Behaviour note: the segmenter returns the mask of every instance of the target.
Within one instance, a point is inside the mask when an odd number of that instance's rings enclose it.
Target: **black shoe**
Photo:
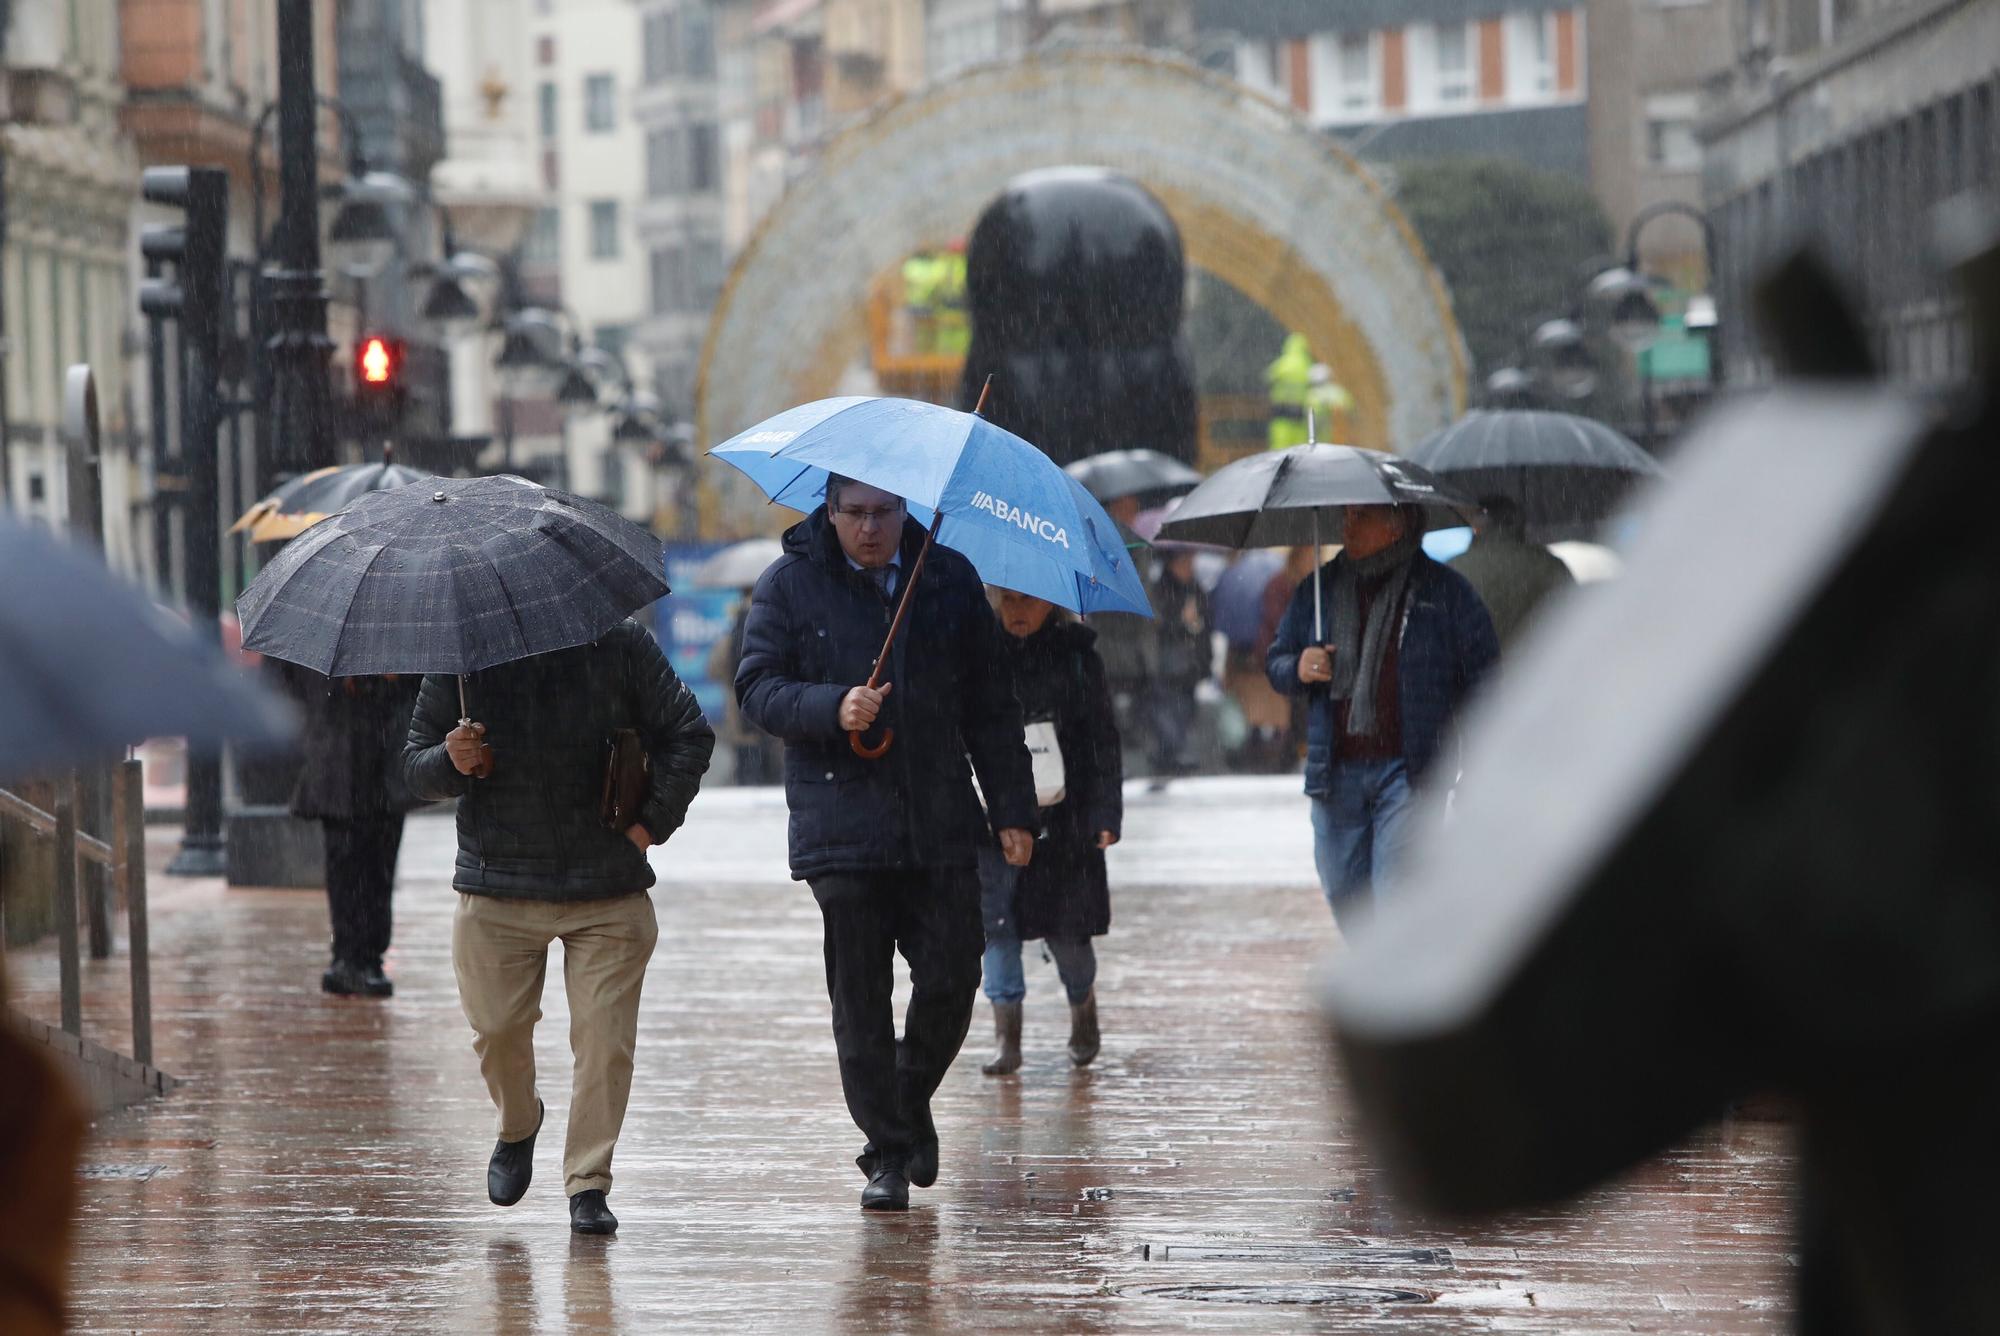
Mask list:
[[[545,1104],[538,1100],[538,1120],[535,1131],[520,1141],[498,1141],[489,1162],[488,1179],[489,1198],[495,1205],[512,1206],[521,1200],[530,1185],[532,1177],[532,1162],[535,1143],[546,1114]]]
[[[571,1230],[579,1234],[606,1235],[615,1233],[618,1228],[617,1218],[608,1208],[605,1191],[600,1190],[587,1190],[576,1194],[569,1199]]]
[[[866,1211],[905,1211],[909,1205],[909,1181],[900,1167],[892,1166],[878,1166],[861,1196],[861,1208]]]
[[[393,982],[387,977],[380,964],[376,963],[366,969],[364,979],[364,990],[367,996],[383,998],[392,996],[394,992]]]
[[[369,993],[369,980],[367,967],[347,961],[335,960],[323,974],[321,984],[325,993],[341,996],[360,996]]]

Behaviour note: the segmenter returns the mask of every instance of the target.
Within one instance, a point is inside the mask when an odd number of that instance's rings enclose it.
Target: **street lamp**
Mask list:
[[[329,229],[328,240],[341,246],[349,266],[373,273],[386,263],[399,243],[399,236],[388,209],[405,207],[414,202],[417,193],[405,179],[391,172],[363,170],[353,175],[337,190],[342,204]]]
[[[1518,366],[1505,366],[1488,375],[1484,385],[1487,407],[1499,409],[1530,409],[1538,404],[1535,380],[1531,373]]]
[[[1599,377],[1597,365],[1588,348],[1583,329],[1575,320],[1566,317],[1544,321],[1532,334],[1529,341],[1531,353],[1549,388],[1562,399],[1585,400],[1596,390]]]
[[[1671,214],[1692,220],[1701,229],[1706,284],[1712,289],[1717,275],[1714,226],[1705,213],[1693,205],[1677,201],[1664,201],[1637,212],[1626,232],[1624,265],[1601,272],[1588,288],[1592,297],[1605,312],[1613,338],[1635,353],[1650,345],[1657,337],[1661,311],[1652,296],[1661,284],[1643,272],[1639,249],[1640,236],[1648,224]],[[1714,297],[1705,292],[1690,298],[1683,326],[1700,331],[1708,342],[1710,385],[1721,386],[1725,376],[1719,348],[1719,317]]]

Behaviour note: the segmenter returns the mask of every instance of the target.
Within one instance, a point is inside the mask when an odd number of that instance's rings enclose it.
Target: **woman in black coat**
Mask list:
[[[382,968],[391,933],[391,893],[406,812],[417,803],[402,780],[400,762],[421,681],[421,676],[331,678],[287,664],[288,683],[302,703],[304,719],[300,742],[304,762],[290,804],[294,816],[323,823],[326,879],[332,934],[332,962],[321,978],[324,991],[341,995],[390,996],[394,987]]]
[[[984,960],[984,989],[994,1008],[998,1052],[981,1070],[993,1076],[1018,1070],[1025,984],[1021,961],[1023,941],[1042,939],[1054,960],[1071,1004],[1070,1059],[1079,1067],[1094,1060],[1100,1043],[1094,984],[1097,965],[1092,939],[1109,931],[1110,907],[1104,851],[1119,840],[1122,822],[1122,756],[1104,666],[1094,646],[1097,635],[1042,599],[1001,589],[997,609],[1006,632],[1006,656],[1035,764],[1039,826],[1033,859],[1027,868],[1009,868],[995,848],[981,854],[982,905],[987,944]]]

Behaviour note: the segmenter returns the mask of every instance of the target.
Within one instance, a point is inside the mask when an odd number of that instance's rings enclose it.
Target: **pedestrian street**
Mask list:
[[[526,1200],[506,1211],[487,1203],[483,1177],[495,1130],[449,966],[451,822],[431,814],[410,821],[395,899],[394,999],[380,1002],[323,995],[326,899],[313,892],[226,890],[219,881],[159,881],[152,914],[158,1062],[184,1082],[167,1097],[99,1120],[87,1148],[72,1297],[77,1331],[558,1332],[1295,1331],[1747,1333],[1784,1330],[1789,1309],[1790,1136],[1784,1122],[1736,1119],[1569,1208],[1462,1227],[1407,1219],[1359,1141],[1313,1010],[1311,981],[1334,947],[1296,778],[1185,781],[1160,796],[1130,784],[1125,842],[1111,852],[1114,922],[1100,944],[1104,1053],[1077,1071],[1062,1053],[1068,1018],[1053,968],[1029,947],[1024,1069],[1012,1079],[979,1075],[989,1038],[986,1008],[936,1100],[943,1174],[902,1216],[856,1212],[858,1137],[843,1106],[830,1042],[817,910],[784,872],[784,799],[775,789],[705,791],[674,840],[652,851],[661,940],[646,977],[632,1102],[615,1163],[616,1237],[572,1236],[561,1191],[560,1134],[568,1112],[566,1004],[554,961],[537,1041],[549,1121]],[[122,1043],[123,957],[87,965],[85,1035]],[[9,959],[24,1010],[53,1014],[54,956],[30,950]],[[151,851],[164,861],[178,832],[155,827]]]

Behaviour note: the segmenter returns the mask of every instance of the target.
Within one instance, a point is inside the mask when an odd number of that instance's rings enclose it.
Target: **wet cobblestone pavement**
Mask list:
[[[82,1331],[785,1332],[986,1331],[1740,1333],[1784,1330],[1788,1311],[1788,1135],[1782,1124],[1738,1121],[1711,1132],[1573,1208],[1469,1226],[1424,1225],[1401,1214],[1353,1129],[1309,1012],[1308,974],[1334,940],[1310,872],[1307,818],[1291,780],[1193,782],[1161,798],[1134,791],[1127,840],[1113,863],[1115,930],[1101,945],[1105,1050],[1096,1067],[1075,1073],[1062,1053],[1068,1017],[1051,966],[1031,954],[1025,1069],[1009,1081],[981,1077],[987,1010],[938,1098],[944,1172],[905,1217],[864,1216],[829,1035],[816,910],[804,889],[784,880],[781,797],[742,789],[703,795],[688,830],[655,854],[661,933],[642,1012],[637,1075],[611,1199],[623,1228],[612,1240],[571,1237],[558,1168],[567,1079],[544,1080],[550,1119],[527,1200],[501,1211],[483,1195],[493,1125],[449,969],[451,825],[434,815],[412,819],[403,854],[387,1004],[323,997],[325,909],[320,895],[154,879],[153,919],[159,1064],[186,1082],[167,1099],[103,1119],[94,1131],[75,1279],[76,1326]],[[89,974],[86,1034],[123,1048],[123,945]],[[10,961],[24,1010],[53,1017],[54,965],[39,951]],[[537,1042],[546,1074],[568,1073],[566,1004],[552,978]]]

